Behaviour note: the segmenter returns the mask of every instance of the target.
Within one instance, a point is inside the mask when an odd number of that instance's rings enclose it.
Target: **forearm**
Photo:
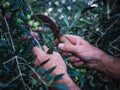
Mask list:
[[[112,56],[105,54],[102,56],[101,55],[101,59],[99,64],[97,68],[96,66],[96,69],[106,74],[115,78],[120,79],[120,58],[116,58]]]

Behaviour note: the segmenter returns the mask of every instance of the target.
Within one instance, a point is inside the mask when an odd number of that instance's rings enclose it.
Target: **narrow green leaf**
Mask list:
[[[31,45],[28,45],[28,46],[24,51],[22,55],[24,58],[27,57],[27,56],[31,51],[33,47],[32,43]]]
[[[47,74],[47,79],[48,77],[47,82],[47,83],[51,84],[55,82],[57,80],[59,80],[63,78],[61,77],[65,74],[61,74],[53,76],[49,74],[48,76]]]
[[[44,68],[40,67],[38,67],[37,70],[42,73],[44,73],[46,70]]]
[[[86,24],[82,22],[80,22],[80,24],[72,27],[77,28],[84,28],[82,27],[86,26]]]
[[[60,84],[55,84],[51,85],[52,87],[57,88],[61,90],[69,90],[67,86]]]
[[[53,82],[54,84],[54,77],[52,77],[48,79],[47,82],[47,84],[48,82],[50,86]],[[48,76],[47,75],[47,77],[48,77]]]
[[[87,11],[92,9],[96,7],[88,7],[84,9],[81,13],[83,14],[83,13],[87,12]]]
[[[50,59],[48,59],[44,61],[37,66],[36,69],[46,64]]]
[[[79,17],[80,17],[81,14],[79,10],[77,13],[75,13],[74,17],[75,19]]]
[[[45,77],[49,74],[55,70],[56,66],[53,67],[43,73],[43,77]]]
[[[63,19],[65,23],[67,26],[68,28],[70,26],[69,23],[67,16],[64,14],[63,13],[64,18]]]
[[[93,25],[94,23],[94,22],[85,18],[81,18],[81,21],[86,23],[90,25]]]
[[[62,79],[62,76],[65,74],[61,74],[54,76],[54,81]]]

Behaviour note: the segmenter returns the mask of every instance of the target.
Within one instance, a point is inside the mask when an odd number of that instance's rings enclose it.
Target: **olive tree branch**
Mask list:
[[[12,38],[10,31],[10,30],[9,26],[5,17],[4,16],[4,20],[8,31],[9,36],[12,46],[14,52],[15,52],[15,48]]]

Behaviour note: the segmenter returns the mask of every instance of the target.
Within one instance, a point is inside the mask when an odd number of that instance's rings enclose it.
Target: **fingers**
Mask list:
[[[58,46],[58,48],[66,52],[75,53],[76,53],[76,49],[77,49],[76,45],[69,44],[65,43],[60,43]]]
[[[72,63],[77,62],[81,60],[76,56],[72,56],[70,60],[70,62],[74,62]]]
[[[35,47],[32,48],[32,53],[37,56],[43,55],[44,53],[45,52],[39,49],[41,48]]]
[[[77,45],[82,44],[88,42],[86,41],[82,38],[78,36],[72,35],[64,35],[60,37],[60,41],[64,43],[67,43],[68,41],[72,44]]]
[[[63,51],[62,54],[64,56],[71,56],[72,54],[73,53],[68,53]]]
[[[80,66],[84,64],[84,62],[81,61],[73,63],[75,66]]]
[[[63,36],[62,36],[59,38],[60,42],[65,43],[73,44],[72,43],[64,34]]]
[[[34,55],[38,56],[39,55],[40,57],[40,54],[45,54],[45,52],[46,52],[50,49],[46,46],[43,46],[44,51],[37,47],[33,47],[32,52]]]
[[[34,63],[35,65],[35,67],[39,65],[39,64],[45,60],[46,60],[45,57],[46,59],[46,55],[45,51],[46,53],[48,49],[45,45],[43,48],[44,48],[44,51],[37,47],[33,47],[32,52],[33,54],[37,56]]]
[[[72,56],[70,60],[71,63],[76,66],[80,66],[84,64],[84,62],[80,60],[77,56]]]

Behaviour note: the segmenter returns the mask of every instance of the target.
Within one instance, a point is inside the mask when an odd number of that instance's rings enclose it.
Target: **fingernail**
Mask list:
[[[63,48],[64,46],[64,44],[60,43],[58,46],[58,48]]]
[[[47,46],[45,45],[43,45],[43,48],[47,48]]]

